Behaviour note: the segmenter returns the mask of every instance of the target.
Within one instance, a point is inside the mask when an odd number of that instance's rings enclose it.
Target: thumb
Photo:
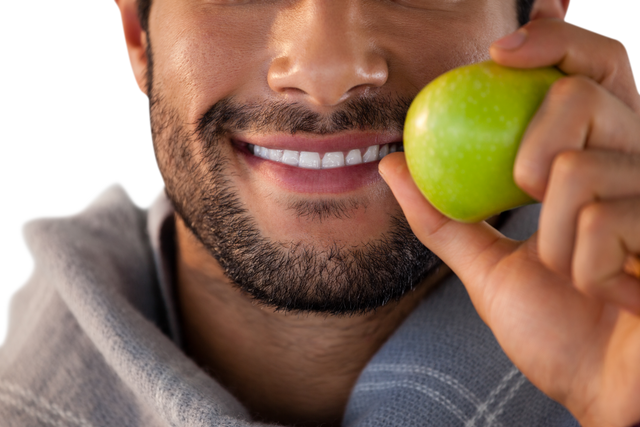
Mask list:
[[[516,243],[507,238],[485,222],[470,224],[457,222],[446,217],[436,210],[421,193],[411,177],[403,153],[396,153],[385,156],[380,162],[379,171],[391,189],[402,209],[412,230],[419,240],[447,264],[462,281],[476,304],[477,293],[481,291],[481,285],[497,263],[515,249]],[[481,308],[476,306],[480,312]]]

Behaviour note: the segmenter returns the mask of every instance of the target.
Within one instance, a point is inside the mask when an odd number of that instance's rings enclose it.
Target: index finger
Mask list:
[[[556,18],[546,18],[534,20],[514,33],[494,43],[490,51],[492,58],[499,64],[516,68],[533,68],[549,66],[556,66],[568,75],[583,75],[592,79],[604,87],[640,115],[640,98],[635,84],[631,67],[626,50],[620,42],[575,26]]]

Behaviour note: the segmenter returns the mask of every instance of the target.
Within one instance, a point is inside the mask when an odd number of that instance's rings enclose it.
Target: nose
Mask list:
[[[320,106],[335,106],[370,88],[382,87],[388,79],[388,67],[386,59],[377,51],[367,30],[367,26],[357,2],[350,0],[309,0],[299,3],[298,7],[276,20],[278,47],[274,60],[270,64],[267,77],[269,86],[273,91],[286,94],[296,101],[303,101]]]

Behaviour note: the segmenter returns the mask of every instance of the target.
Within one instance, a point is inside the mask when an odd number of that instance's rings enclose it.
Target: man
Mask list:
[[[0,407],[10,425],[247,425],[263,422],[291,425],[559,425],[628,426],[640,421],[640,317],[640,282],[633,269],[640,249],[640,101],[623,48],[615,42],[561,22],[569,0],[537,0],[531,12],[532,22],[518,31],[518,8],[527,16],[527,2],[492,0],[444,2],[433,0],[373,1],[351,0],[236,1],[224,0],[118,0],[133,70],[140,88],[149,96],[155,150],[170,202],[162,198],[145,216],[115,189],[77,218],[32,224],[29,241],[36,258],[36,275],[14,301],[14,317],[0,361]],[[451,68],[489,58],[501,64],[521,68],[555,65],[569,76],[554,85],[524,137],[514,172],[519,186],[543,203],[539,233],[529,238],[538,210],[527,207],[492,222],[522,242],[508,239],[487,223],[468,225],[446,220],[423,199],[408,175],[402,153],[384,154],[400,149],[402,123],[409,101],[426,83]],[[471,308],[458,277],[505,354]]]

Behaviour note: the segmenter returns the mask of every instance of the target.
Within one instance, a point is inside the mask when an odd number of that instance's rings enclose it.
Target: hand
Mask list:
[[[543,203],[539,232],[523,243],[507,239],[486,223],[464,224],[447,219],[434,209],[421,194],[411,179],[402,153],[387,156],[380,164],[380,170],[399,202],[415,234],[455,272],[465,285],[476,308],[514,364],[542,391],[568,408],[583,426],[628,427],[640,420],[640,274],[632,275],[640,249],[640,101],[625,51],[619,43],[564,23],[550,10],[541,9],[534,21],[525,27],[525,39],[519,47],[500,41],[491,48],[492,59],[504,65],[523,68],[556,65],[568,75],[553,86],[523,139],[514,172],[515,180],[523,189]]]

